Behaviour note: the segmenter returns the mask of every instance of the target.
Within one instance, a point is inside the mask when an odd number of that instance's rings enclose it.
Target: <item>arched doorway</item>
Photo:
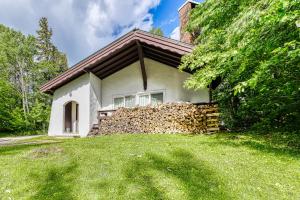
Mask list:
[[[79,115],[79,105],[77,102],[73,101],[71,101],[64,105],[64,132],[67,133],[78,133]]]

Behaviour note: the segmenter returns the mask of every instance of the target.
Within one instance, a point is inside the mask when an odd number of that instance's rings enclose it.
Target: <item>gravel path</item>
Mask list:
[[[32,136],[24,136],[10,137],[0,138],[0,146],[2,146],[14,143],[15,142],[24,140],[38,137],[43,136],[41,135],[36,135]]]

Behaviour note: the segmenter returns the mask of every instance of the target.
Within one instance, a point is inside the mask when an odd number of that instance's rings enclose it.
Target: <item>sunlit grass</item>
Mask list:
[[[236,134],[219,134],[214,136],[164,135],[123,135],[103,136],[95,138],[75,139],[55,139],[46,137],[31,139],[24,144],[19,143],[11,146],[0,147],[0,189],[1,199],[132,199],[300,199],[300,159],[298,134],[285,136],[273,134],[266,135]]]

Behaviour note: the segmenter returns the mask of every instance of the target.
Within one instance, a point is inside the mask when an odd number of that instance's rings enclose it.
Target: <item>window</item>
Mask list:
[[[116,109],[122,107],[134,107],[135,105],[135,96],[131,95],[130,96],[120,97],[114,98],[114,109]]]
[[[151,94],[147,94],[139,96],[139,106],[145,106],[150,105],[148,104],[155,105],[162,104],[163,102],[163,93],[153,93]]]
[[[133,107],[135,106],[135,96],[126,96],[125,99],[125,107],[130,107],[128,108]]]
[[[163,102],[163,93],[153,93],[155,94],[151,94],[151,105],[156,105],[164,103]]]
[[[124,97],[117,97],[119,98],[114,98],[114,109],[121,108],[119,107],[124,107]]]
[[[139,106],[147,106],[149,103],[149,95],[143,95],[139,96]]]
[[[137,96],[138,98],[138,102],[136,100],[136,95],[120,96],[113,99],[113,105],[114,109],[117,109],[121,107],[125,107],[130,108],[135,107],[137,103],[140,106],[154,105],[153,106],[164,103],[163,102],[163,92],[154,92],[152,93],[145,93]]]

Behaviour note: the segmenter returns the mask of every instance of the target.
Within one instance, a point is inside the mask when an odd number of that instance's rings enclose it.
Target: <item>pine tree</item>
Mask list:
[[[36,43],[38,53],[37,54],[37,60],[39,63],[38,69],[42,74],[39,81],[41,85],[42,84],[48,81],[64,71],[68,68],[67,58],[66,55],[59,51],[58,50],[51,41],[52,39],[53,32],[51,28],[49,27],[47,18],[43,17],[42,17],[39,22],[39,29],[37,32],[37,38]]]
[[[51,61],[51,60],[53,53],[55,50],[54,46],[51,41],[51,38],[53,34],[52,29],[48,27],[48,22],[47,18],[43,17],[42,17],[39,22],[39,29],[37,32],[37,47],[38,53],[39,55],[37,59],[40,61]]]

